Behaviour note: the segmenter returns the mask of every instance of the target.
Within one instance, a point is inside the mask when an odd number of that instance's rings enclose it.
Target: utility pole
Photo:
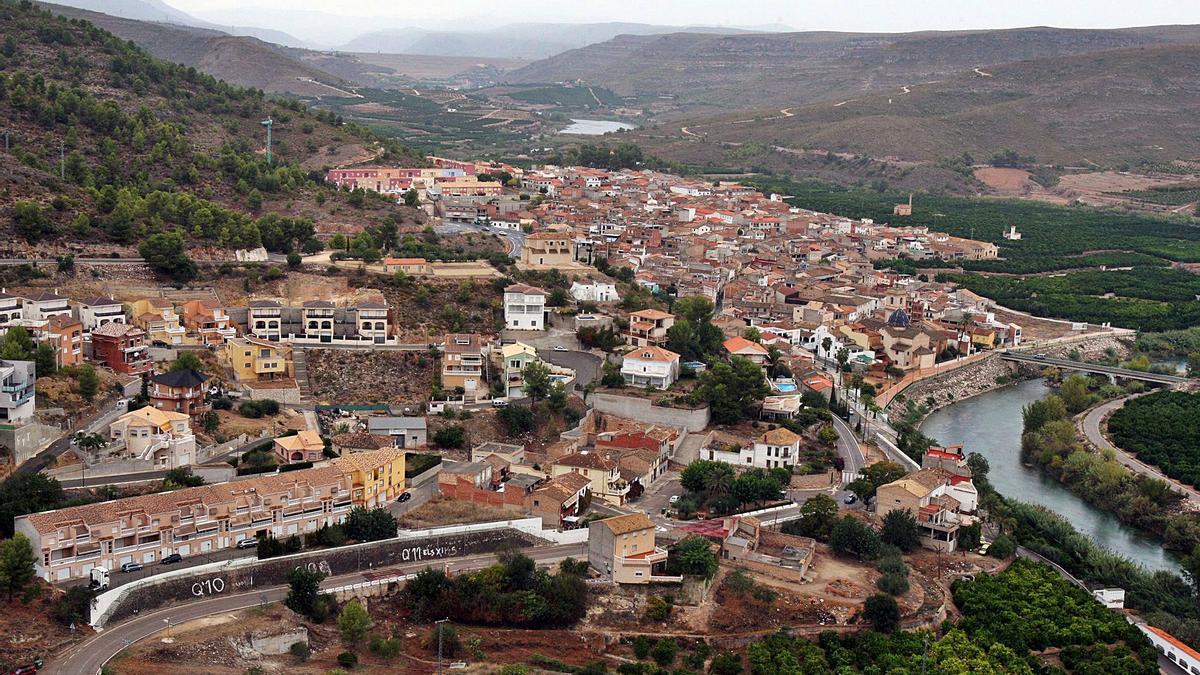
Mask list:
[[[65,142],[62,140],[60,140],[60,179],[65,180]]]
[[[437,671],[438,675],[443,675],[443,654],[442,625],[450,620],[448,618],[444,618],[435,622],[437,626],[438,650]]]
[[[270,118],[265,119],[260,123],[265,127],[267,132],[266,149],[266,155],[267,161],[270,165],[272,162],[272,138],[273,120]]]

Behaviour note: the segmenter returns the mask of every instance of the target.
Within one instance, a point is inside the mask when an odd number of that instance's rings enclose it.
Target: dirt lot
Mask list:
[[[171,628],[172,643],[163,643],[164,631],[122,652],[111,665],[120,675],[156,675],[167,672],[189,675],[241,675],[256,666],[266,673],[319,675],[338,667],[336,655],[350,648],[360,659],[352,672],[375,674],[426,674],[436,671],[436,642],[431,642],[432,626],[412,624],[395,597],[368,602],[375,624],[372,633],[399,635],[403,644],[401,655],[389,663],[371,654],[365,645],[350,647],[342,642],[333,619],[317,626],[305,621],[280,604],[210,617]],[[598,658],[604,641],[575,631],[555,630],[518,630],[488,627],[456,626],[462,649],[458,654],[447,655],[447,662],[468,661],[463,673],[495,673],[496,664],[528,662],[537,655],[549,656],[578,666]],[[259,655],[246,651],[247,637],[279,635],[301,626],[308,628],[311,657],[305,662],[289,654]],[[235,645],[244,646],[241,653]]]
[[[58,623],[51,618],[51,608],[56,594],[48,584],[39,584],[42,593],[40,598],[32,599],[26,604],[17,596],[11,602],[0,597],[3,606],[0,612],[0,672],[8,673],[10,668],[29,663],[36,657],[45,658],[47,654],[67,648],[71,644],[90,636],[93,632],[85,624],[72,636],[69,628]]]
[[[427,353],[417,352],[342,350],[309,350],[306,355],[308,380],[314,399],[339,404],[419,404],[427,399],[432,388],[436,363]]]
[[[401,516],[399,520],[400,527],[408,529],[421,529],[456,524],[466,524],[511,519],[515,513],[501,509],[438,495],[416,509]]]

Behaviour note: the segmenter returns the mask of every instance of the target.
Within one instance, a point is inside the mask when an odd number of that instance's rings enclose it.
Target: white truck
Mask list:
[[[102,567],[93,567],[90,572],[90,580],[89,587],[93,589],[104,590],[108,588],[110,584],[110,571]]]

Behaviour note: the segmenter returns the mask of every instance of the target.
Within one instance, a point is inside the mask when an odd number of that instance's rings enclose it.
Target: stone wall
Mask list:
[[[14,459],[14,466],[18,466],[32,458],[51,443],[63,435],[63,431],[58,427],[37,422],[30,422],[25,424],[17,426],[5,424],[0,426],[0,444],[10,449]]]
[[[928,407],[930,411],[995,388],[1004,382],[1020,377],[1020,371],[1016,363],[1002,360],[997,356],[980,361],[913,384],[894,398],[888,407],[889,414],[896,415],[901,414],[910,400]]]
[[[438,560],[496,551],[510,545],[521,547],[534,545],[537,540],[530,535],[511,529],[494,529],[433,537],[392,539],[363,545],[326,549],[265,560],[219,570],[169,578],[137,588],[112,606],[106,617],[93,617],[93,625],[102,625],[160,606],[218,595],[228,595],[286,584],[288,573],[300,566],[321,571],[330,577],[400,564]]]
[[[244,383],[241,385],[244,398],[251,400],[260,400],[271,399],[283,404],[299,405],[301,402],[301,393],[299,387],[255,387],[253,383]]]
[[[639,397],[597,392],[591,395],[590,399],[595,409],[604,413],[657,425],[684,429],[694,433],[702,432],[708,425],[710,420],[710,412],[707,405],[698,409],[669,408],[653,405],[649,399]]]

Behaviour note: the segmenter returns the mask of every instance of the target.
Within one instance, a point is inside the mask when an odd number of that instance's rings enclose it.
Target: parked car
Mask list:
[[[166,556],[161,560],[161,564],[171,564],[181,562],[183,558],[181,554],[177,553],[173,553]]]
[[[669,505],[673,505],[677,504],[680,499],[680,495],[672,495],[669,499]]]
[[[142,563],[134,562],[127,562],[122,564],[120,568],[121,572],[126,573],[137,571],[143,569],[144,565]]]
[[[565,352],[569,350],[564,346],[560,345],[556,345],[553,347],[553,351],[560,352]]]
[[[239,541],[236,546],[239,549],[245,549],[257,547],[259,541],[255,538],[247,538]]]
[[[412,496],[410,492],[405,491],[396,499],[397,503],[401,503],[406,502],[410,500]]]
[[[844,498],[843,502],[848,505],[856,503],[858,498],[853,494],[849,494]]]
[[[509,403],[507,399],[492,399],[492,406],[498,408],[503,407],[507,407]]]
[[[1039,354],[1035,354],[1035,358],[1041,360],[1048,358],[1046,354],[1044,353],[1037,353]]]

